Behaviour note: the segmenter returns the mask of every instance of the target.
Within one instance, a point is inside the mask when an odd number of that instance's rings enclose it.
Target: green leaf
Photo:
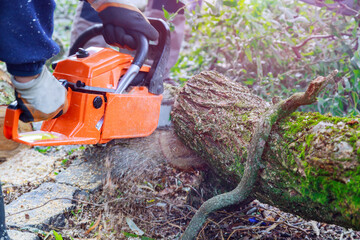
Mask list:
[[[252,78],[247,79],[246,81],[242,82],[247,85],[253,85],[256,81],[256,79]]]
[[[246,50],[245,48],[245,53],[248,59],[251,63],[253,62],[251,50],[248,48]]]
[[[163,6],[162,11],[163,9],[165,19],[169,20],[171,15]]]
[[[126,232],[123,231],[122,233],[126,236],[124,237],[138,237],[138,235]]]
[[[45,148],[44,147],[40,147],[36,146],[34,149],[40,153],[44,153],[48,152],[51,148],[50,146]]]
[[[216,7],[212,4],[207,1],[204,2],[208,5],[207,6],[212,10],[212,12],[216,13],[218,11]]]
[[[69,159],[63,159],[61,163],[61,165],[66,165],[66,163],[67,163]]]
[[[53,234],[54,234],[55,240],[63,240],[62,236],[59,234],[54,230],[52,230]]]
[[[236,7],[237,5],[237,1],[223,1],[223,5],[230,7]]]
[[[356,92],[352,91],[351,93],[355,107],[354,105],[355,110],[357,107],[358,102],[359,104],[359,96]]]

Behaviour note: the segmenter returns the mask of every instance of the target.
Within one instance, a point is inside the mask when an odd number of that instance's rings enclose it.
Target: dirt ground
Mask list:
[[[114,183],[105,177],[101,188],[92,193],[81,195],[72,201],[77,202],[77,208],[65,213],[66,221],[66,227],[53,229],[65,239],[178,239],[185,229],[197,209],[189,204],[190,195],[202,199],[202,189],[195,189],[201,179],[201,172],[195,170],[184,172],[175,169],[164,163],[145,170],[139,177],[130,180],[126,177]],[[227,211],[223,210],[215,213],[209,218],[198,236],[198,240],[213,239],[360,239],[360,232],[354,231],[337,226],[313,221],[307,221],[297,216],[283,212],[276,208],[259,202],[255,200],[248,205]],[[6,195],[5,201],[8,203],[21,194],[38,186],[30,183],[12,190],[12,195]],[[87,161],[84,151],[73,153],[65,165],[60,163],[58,168],[65,168],[71,163],[71,159],[78,158]],[[51,234],[39,234],[40,239],[62,239]],[[44,154],[51,154],[51,150]]]

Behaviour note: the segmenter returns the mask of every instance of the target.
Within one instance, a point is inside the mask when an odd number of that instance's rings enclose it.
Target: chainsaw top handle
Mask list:
[[[148,59],[153,60],[150,71],[146,76],[143,84],[148,87],[150,93],[158,95],[163,93],[164,89],[163,84],[163,80],[166,76],[166,72],[169,54],[170,54],[170,29],[167,23],[161,19],[153,18],[148,18],[151,24],[159,33],[159,38],[157,42],[152,42],[145,44],[147,41],[146,37],[142,36],[137,36],[133,34],[131,35],[139,42],[137,42],[141,49],[137,49],[135,57],[132,66],[136,66],[140,67],[143,63],[143,59],[150,58]],[[103,29],[101,24],[98,24],[91,27],[81,34],[76,40],[71,48],[70,47],[69,55],[75,54],[78,50],[80,48],[84,47],[89,40],[94,37],[102,34]],[[142,50],[143,47],[147,49]],[[123,82],[123,78],[120,82]]]
[[[73,45],[70,49],[69,54],[69,56],[75,54],[78,50],[79,48],[83,48],[88,41],[97,36],[102,34],[103,29],[103,25],[101,24],[97,24],[93,26],[84,31],[76,40]],[[139,33],[135,32],[130,32],[130,35],[135,38],[138,48],[136,51],[136,55],[134,57],[133,64],[141,68],[141,67],[146,59],[149,47],[149,43],[147,38],[143,35]]]

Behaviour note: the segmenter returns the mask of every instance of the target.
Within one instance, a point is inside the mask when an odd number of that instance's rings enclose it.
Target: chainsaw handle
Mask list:
[[[115,91],[115,93],[120,94],[124,92],[128,87],[134,79],[139,72],[141,68],[147,57],[148,52],[149,48],[149,42],[147,38],[142,34],[133,32],[131,35],[134,37],[137,42],[138,48],[136,52],[135,56],[131,65],[128,69],[126,73],[122,76],[121,80],[118,85]]]
[[[81,33],[70,48],[69,52],[69,56],[73,55],[77,52],[79,48],[83,48],[88,41],[93,38],[97,36],[102,34],[103,28],[102,24],[97,24],[93,26],[84,31],[82,34]]]
[[[146,60],[149,49],[149,42],[145,35],[138,33],[132,33],[131,35],[134,37],[137,43],[138,48],[134,57],[132,64],[137,65],[140,69]]]
[[[75,54],[78,50],[80,48],[84,47],[87,42],[91,39],[97,36],[102,34],[103,30],[103,25],[101,24],[97,24],[85,30],[78,38],[77,38],[72,46],[69,51],[69,56]],[[134,64],[141,68],[147,57],[148,52],[149,48],[149,42],[147,38],[142,34],[135,32],[130,32],[129,34],[133,37],[134,37],[138,47],[132,64]]]

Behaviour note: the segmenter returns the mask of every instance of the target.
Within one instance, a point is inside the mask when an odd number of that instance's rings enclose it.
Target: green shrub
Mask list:
[[[243,1],[224,1],[221,10],[209,4],[205,11],[188,13],[187,20],[187,26],[191,28],[185,42],[184,47],[178,62],[172,70],[172,77],[181,81],[185,81],[195,74],[205,70],[217,70],[235,81],[240,82],[248,86],[257,94],[270,101],[272,97],[277,96],[284,98],[295,92],[304,91],[309,81],[319,76],[324,76],[335,69],[339,70],[339,78],[319,99],[318,103],[312,106],[303,108],[304,111],[318,111],[323,114],[329,112],[337,116],[360,114],[359,94],[360,88],[360,54],[358,48],[358,22],[352,17],[345,17],[326,10],[297,1],[287,0],[255,0]]]
[[[55,0],[56,4],[56,7],[54,15],[54,38],[61,42],[63,46],[65,49],[69,48],[70,41],[70,37],[71,29],[75,14],[76,7],[79,2],[80,1],[68,0]]]

